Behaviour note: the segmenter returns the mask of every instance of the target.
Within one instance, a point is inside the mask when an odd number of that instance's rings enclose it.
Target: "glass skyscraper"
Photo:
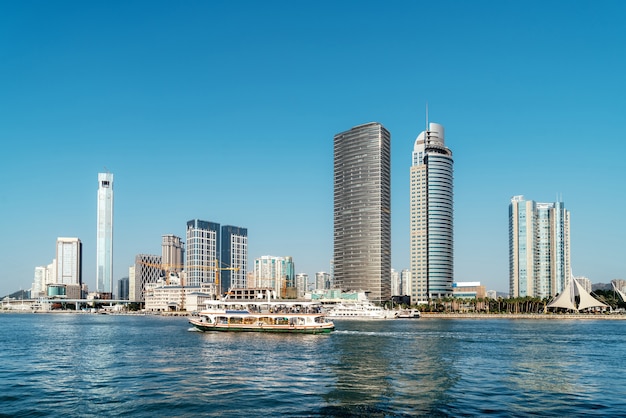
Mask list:
[[[98,173],[98,180],[99,184],[97,198],[97,226],[96,249],[96,291],[106,293],[112,294],[113,254],[113,173]]]
[[[82,244],[79,238],[70,238],[58,237],[56,245],[56,266],[57,270],[56,275],[56,284],[77,285],[82,285]]]
[[[539,203],[531,200],[527,200],[521,195],[512,197],[509,207],[509,225],[510,297],[538,297],[542,298],[555,296],[563,291],[571,276],[570,246],[570,216],[563,202],[547,203]]]
[[[218,265],[220,225],[216,223],[195,219],[187,222],[186,241],[186,252],[185,269],[187,276],[186,286],[206,286],[210,287],[210,292],[217,297],[219,290],[216,286],[216,276]]]
[[[425,303],[430,299],[452,296],[453,280],[453,166],[452,151],[445,146],[443,126],[435,123],[429,123],[427,130],[420,133],[414,143],[410,173],[410,260],[411,274],[410,295],[412,304]]]
[[[220,277],[220,294],[223,294],[232,288],[243,288],[247,287],[247,282],[246,278],[248,266],[248,242],[247,229],[240,227],[228,225],[221,226],[221,263],[220,267],[224,269],[219,271]]]
[[[379,123],[373,122],[357,126],[334,136],[334,286],[346,290],[365,291],[371,301],[378,303],[391,299],[391,186],[390,182],[391,166],[391,139],[389,131]]]

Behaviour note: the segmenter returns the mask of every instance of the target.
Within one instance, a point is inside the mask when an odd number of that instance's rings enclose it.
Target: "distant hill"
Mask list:
[[[7,295],[1,298],[3,299],[7,297],[11,299],[29,299],[30,297],[30,291],[26,290],[20,290],[8,295]]]
[[[592,284],[592,291],[599,290],[612,290],[612,284],[610,283],[607,284],[603,283],[595,283],[597,284]]]

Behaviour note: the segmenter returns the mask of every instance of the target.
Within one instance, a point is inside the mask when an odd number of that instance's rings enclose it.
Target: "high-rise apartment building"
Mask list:
[[[330,286],[331,276],[329,273],[325,272],[316,272],[315,275],[315,290],[321,290],[330,289]]]
[[[296,281],[297,297],[300,298],[304,296],[309,289],[309,281],[308,274],[304,273],[300,273],[296,274]]]
[[[540,203],[530,200],[526,200],[521,194],[512,198],[509,207],[509,249],[510,271],[510,297],[551,297],[561,293],[570,279],[571,271],[570,248],[570,214],[564,207],[564,202],[546,203]]]
[[[408,269],[403,269],[401,272],[400,276],[401,280],[401,291],[400,295],[406,296],[410,295],[410,291],[412,284],[411,275],[411,271]]]
[[[262,256],[255,260],[254,271],[254,287],[261,288],[269,288],[274,290],[277,296],[285,297],[287,290],[287,285],[291,272],[296,271],[291,257]]]
[[[425,303],[430,299],[452,296],[453,286],[453,164],[452,151],[445,146],[443,125],[429,122],[427,130],[420,133],[414,143],[410,173],[410,266],[412,283],[409,290],[412,304]]]
[[[186,237],[186,258],[185,262],[186,280],[186,286],[205,286],[209,288],[209,292],[217,297],[219,290],[219,284],[217,281],[218,261],[220,238],[220,225],[216,223],[195,219],[187,222]]]
[[[184,248],[184,244],[179,236],[171,234],[162,235],[162,254],[163,268],[168,272],[178,273],[183,270]]]
[[[391,299],[390,279],[391,265],[391,158],[390,154],[391,142],[390,133],[379,123],[373,122],[357,126],[334,136],[334,286],[346,290],[365,291],[371,301],[379,303]]]
[[[99,184],[97,198],[97,225],[96,248],[96,291],[106,293],[112,294],[113,256],[113,173],[98,173],[98,180]]]
[[[31,298],[38,298],[46,295],[46,288],[48,284],[48,266],[39,266],[35,268],[34,277],[34,281],[31,290]]]
[[[392,296],[397,296],[402,295],[401,290],[400,272],[399,272],[392,268],[391,273],[391,292]]]
[[[56,284],[77,285],[82,285],[82,244],[79,238],[70,238],[58,237],[56,244],[56,266],[57,270],[56,277]]]
[[[219,274],[220,294],[223,294],[232,288],[247,288],[248,250],[248,237],[246,228],[227,225],[221,227],[221,250],[220,269]]]

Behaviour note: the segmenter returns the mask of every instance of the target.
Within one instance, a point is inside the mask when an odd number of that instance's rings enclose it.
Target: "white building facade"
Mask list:
[[[96,257],[96,291],[106,293],[112,294],[113,272],[113,210],[114,206],[113,181],[113,173],[98,173],[97,216]]]
[[[56,244],[56,269],[57,267],[56,280],[56,284],[77,285],[82,285],[82,244],[79,238],[70,238],[58,237]]]

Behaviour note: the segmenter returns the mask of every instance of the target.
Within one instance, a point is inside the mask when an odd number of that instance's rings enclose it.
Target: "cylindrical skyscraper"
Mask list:
[[[452,151],[444,145],[444,127],[435,123],[429,123],[428,130],[420,133],[415,141],[410,176],[411,180],[410,191],[411,195],[410,202],[410,244],[411,274],[412,282],[410,288],[411,304],[426,303],[430,299],[451,296],[453,284],[453,166]]]

